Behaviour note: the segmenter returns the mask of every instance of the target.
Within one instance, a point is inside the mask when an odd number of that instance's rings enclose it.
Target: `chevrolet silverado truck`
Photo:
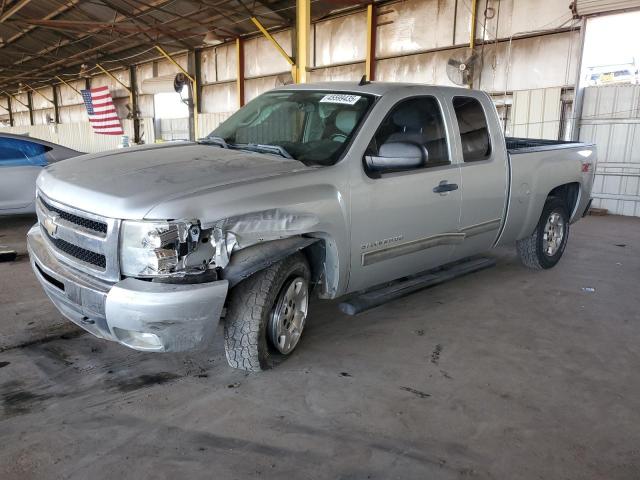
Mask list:
[[[504,138],[501,123],[490,97],[481,91],[411,84],[335,82],[285,86],[262,94],[235,113],[208,136],[197,142],[142,146],[73,158],[49,166],[37,177],[37,224],[27,233],[31,265],[44,290],[63,315],[96,336],[147,352],[184,351],[208,346],[223,320],[226,355],[230,366],[253,371],[270,368],[291,354],[300,339],[308,316],[310,295],[326,299],[364,292],[457,262],[501,245],[515,245],[525,266],[543,270],[557,265],[566,247],[570,225],[582,217],[589,205],[596,155],[593,145],[553,141]]]

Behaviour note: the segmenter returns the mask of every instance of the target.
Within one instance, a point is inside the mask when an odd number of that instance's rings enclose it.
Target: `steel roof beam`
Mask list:
[[[69,10],[78,4],[82,0],[68,0],[68,2],[43,18],[45,20],[49,20],[54,18]],[[36,26],[30,26],[13,36],[5,40],[4,44],[0,44],[0,49],[15,41],[38,27]]]
[[[28,4],[29,4],[31,0],[19,0],[19,1],[3,13],[0,16],[0,23],[1,23],[8,19],[23,8]]]
[[[63,42],[59,45],[48,47],[36,53],[30,58],[21,61],[18,63],[23,63],[32,59],[40,58],[42,54],[46,54],[53,50],[63,47],[76,42],[90,38],[100,31],[100,28],[91,30],[87,36],[77,38],[76,40],[70,40]],[[144,13],[152,7],[137,9],[139,10],[133,14],[138,15]],[[160,4],[164,4],[168,3],[173,0],[159,0],[151,5],[153,5],[156,3]],[[116,19],[115,23],[118,23],[124,20],[124,16],[119,19]],[[4,71],[1,68],[0,71]]]
[[[82,52],[77,53],[63,59],[51,63],[36,67],[22,74],[16,75],[12,77],[12,81],[18,81],[33,73],[43,69],[50,72],[52,68],[57,72],[61,69],[57,67],[62,63],[67,62],[80,56],[90,54],[115,43],[132,38],[138,34],[132,33],[111,41],[110,41]],[[110,51],[107,53],[111,55],[119,52],[149,44],[148,42],[140,42],[133,46],[129,45],[123,48]],[[175,23],[178,19],[171,19],[158,24],[159,26]],[[64,66],[66,67],[75,66],[85,60],[81,60],[80,61]],[[186,15],[198,13],[201,10],[195,10]],[[49,51],[58,47],[48,47]],[[16,63],[25,63],[23,61]],[[8,82],[3,83],[5,86]]]

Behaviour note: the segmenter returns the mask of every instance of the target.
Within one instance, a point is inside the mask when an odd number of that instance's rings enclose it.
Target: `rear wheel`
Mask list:
[[[310,270],[305,258],[301,253],[297,253],[255,274],[238,284],[231,292],[225,322],[225,353],[230,366],[250,371],[258,371],[271,368],[280,362],[295,349],[303,332],[308,312]]]
[[[517,241],[517,250],[524,265],[533,269],[548,269],[556,265],[562,256],[565,249],[569,234],[569,216],[564,202],[556,197],[551,197],[546,202],[540,219],[534,232],[528,237]]]

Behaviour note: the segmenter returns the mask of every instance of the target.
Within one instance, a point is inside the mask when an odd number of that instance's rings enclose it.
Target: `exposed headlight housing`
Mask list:
[[[197,222],[167,221],[122,221],[120,244],[120,262],[122,274],[126,276],[139,277],[150,277],[165,276],[182,273],[189,265],[184,259],[198,247],[201,232]],[[194,266],[201,270],[206,267],[206,262]]]

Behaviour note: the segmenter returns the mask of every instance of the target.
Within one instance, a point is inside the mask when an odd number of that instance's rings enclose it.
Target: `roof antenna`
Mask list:
[[[371,83],[371,82],[367,80],[367,78],[366,74],[364,75],[363,75],[358,84],[358,86],[363,86],[368,84]]]

